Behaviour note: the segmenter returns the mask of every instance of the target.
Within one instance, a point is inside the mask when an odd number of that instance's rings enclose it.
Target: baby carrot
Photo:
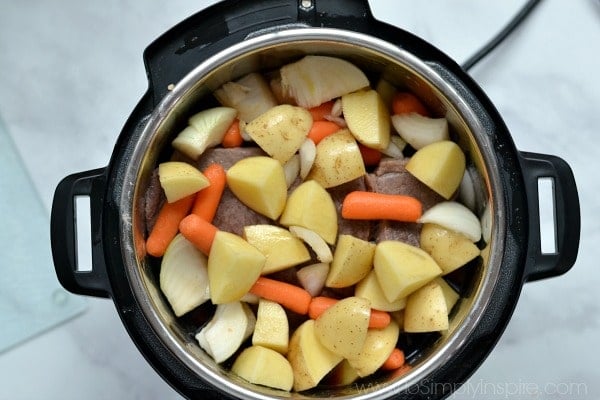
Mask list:
[[[361,191],[355,191],[346,195],[342,204],[342,217],[347,219],[362,220],[367,220],[382,219],[406,222],[415,222],[422,216],[422,203],[417,199],[413,197],[404,195],[395,195]]]
[[[413,94],[409,92],[397,92],[394,96],[392,102],[392,109],[394,114],[398,114],[417,113],[424,116],[428,116],[429,114],[427,109],[423,103]]]
[[[311,114],[314,122],[315,121],[321,121],[325,119],[324,117],[331,114],[332,106],[333,108],[334,101],[327,101],[318,106],[308,109],[308,110]]]
[[[405,357],[403,351],[395,347],[392,352],[383,364],[382,363],[381,369],[390,371],[395,370],[399,368],[403,365],[405,361]]]
[[[365,166],[374,166],[378,165],[381,159],[381,152],[375,149],[370,148],[359,143],[358,146]]]
[[[223,167],[219,164],[213,163],[206,168],[203,172],[204,176],[209,180],[210,185],[197,193],[192,209],[192,213],[199,216],[208,222],[212,222],[220,202],[220,200],[226,184],[226,173]]]
[[[265,299],[273,301],[278,303],[284,307],[299,314],[307,314],[312,297],[309,292],[297,286],[287,283],[264,277],[259,277],[249,292]]]
[[[234,120],[226,132],[223,138],[222,142],[222,146],[226,148],[239,147],[243,142],[243,138],[240,131],[239,122],[238,118]]]
[[[218,230],[218,228],[197,215],[191,214],[180,220],[179,229],[183,236],[187,239],[206,255],[210,254],[210,249],[212,245],[214,238]]]
[[[313,297],[308,308],[308,314],[311,319],[316,319],[328,309],[340,300],[323,296]],[[384,328],[390,323],[391,319],[389,313],[383,311],[371,309],[369,324],[369,328],[377,328],[379,329]]]
[[[171,203],[165,202],[160,210],[155,223],[146,242],[146,251],[151,255],[157,257],[161,257],[165,252],[169,244],[178,232],[180,222],[189,212],[194,200],[196,194],[194,194]]]
[[[412,368],[409,364],[405,362],[403,365],[396,369],[395,369],[391,375],[391,378],[395,378],[404,375],[409,372]]]
[[[312,126],[308,134],[308,138],[310,138],[317,145],[323,138],[340,130],[341,128],[335,123],[331,121],[325,121],[327,120],[322,121],[314,121]]]

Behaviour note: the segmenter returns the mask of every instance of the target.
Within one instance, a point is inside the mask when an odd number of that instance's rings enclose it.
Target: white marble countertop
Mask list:
[[[600,213],[598,170],[600,166],[600,148],[595,141],[600,133],[600,3],[595,0],[546,0],[511,38],[472,71],[473,78],[480,83],[503,116],[519,149],[557,155],[569,161],[578,183],[582,214],[581,250],[575,267],[564,276],[526,285],[507,330],[489,358],[453,399],[596,399],[600,397],[600,367],[597,341],[600,336],[600,271],[598,267],[600,232],[596,224]],[[172,0],[167,2],[135,2],[131,0],[110,0],[98,2],[32,0],[5,2],[0,6],[0,114],[17,147],[48,214],[55,185],[68,174],[106,165],[124,122],[147,87],[141,52],[152,40],[173,25],[213,1]],[[110,300],[88,298],[85,313],[0,355],[0,399],[179,399],[179,395],[165,383],[142,358],[125,331]],[[371,0],[374,16],[418,34],[461,62],[493,35],[525,1],[482,2],[470,0],[418,2],[414,1]],[[0,251],[9,251],[8,243],[1,243]]]

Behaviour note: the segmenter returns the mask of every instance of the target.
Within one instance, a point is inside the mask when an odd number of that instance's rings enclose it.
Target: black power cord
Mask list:
[[[504,28],[478,51],[463,63],[462,68],[466,71],[468,71],[491,52],[511,34],[530,14],[541,1],[542,0],[529,0],[513,18],[509,22]]]

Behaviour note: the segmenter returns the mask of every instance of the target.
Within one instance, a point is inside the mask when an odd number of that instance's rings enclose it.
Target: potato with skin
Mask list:
[[[303,242],[286,229],[272,225],[252,225],[244,227],[244,239],[259,250],[266,257],[266,261],[262,271],[263,275],[279,271],[302,263],[310,260],[310,254]]]
[[[440,285],[436,282],[431,282],[412,293],[407,299],[407,303],[404,312],[404,330],[407,332],[432,332],[446,330],[449,326],[448,311],[443,291]]]
[[[290,340],[287,358],[291,365],[294,375],[294,379],[293,390],[298,391],[307,390],[316,387],[323,378],[344,358],[332,352],[322,345],[315,332],[315,321],[310,319],[299,326],[294,332]]]
[[[374,270],[378,281],[388,301],[393,302],[407,296],[414,291],[436,277],[441,275],[442,271],[430,255],[420,248],[398,241],[390,241],[378,242],[375,252],[374,261]]]
[[[195,167],[185,162],[173,161],[160,163],[158,168],[159,182],[165,193],[168,202],[171,203],[193,194],[210,185],[208,179]]]
[[[287,195],[287,186],[282,165],[277,161],[269,157],[263,156],[256,156],[242,159],[229,168],[226,175],[228,187],[240,201],[253,210],[272,219],[278,219],[285,206]]]
[[[350,93],[342,96],[342,108],[344,117],[350,131],[359,142],[368,147],[379,150],[384,150],[389,146],[391,126],[389,110],[377,91],[373,90],[367,90]]]
[[[358,355],[348,359],[349,364],[352,366],[360,377],[364,377],[370,375],[379,369],[387,359],[395,347],[399,336],[399,328],[397,323],[393,319],[388,326],[382,329],[369,329],[363,347]]]
[[[449,273],[464,265],[475,258],[480,254],[479,248],[467,237],[459,233],[444,228],[436,224],[424,223],[420,235],[420,247],[432,256],[442,270],[444,275]]]
[[[355,139],[347,129],[343,129],[322,139],[316,147],[316,156],[311,170],[306,179],[313,179],[326,188],[334,187],[353,180],[366,174],[364,163],[358,146]]]
[[[329,273],[326,280],[326,286],[330,287],[339,288],[350,286],[358,282],[362,279],[371,271],[375,249],[375,244],[355,237],[351,235],[339,235]]]
[[[364,298],[369,300],[371,304],[371,308],[373,309],[390,312],[401,310],[406,306],[406,298],[400,298],[392,302],[388,301],[377,279],[375,272],[371,271],[365,278],[356,284],[355,291],[355,296]]]
[[[334,353],[345,358],[356,357],[360,352],[365,342],[368,329],[371,310],[370,303],[367,299],[356,297],[348,297],[339,301],[329,308],[315,320],[315,332],[321,344]]]
[[[265,152],[282,164],[288,161],[298,150],[304,141],[312,126],[313,121],[310,112],[303,108],[285,104],[275,106],[248,123],[245,128],[246,131],[250,136]]]
[[[338,224],[336,207],[329,193],[319,184],[315,181],[306,181],[300,185],[289,195],[283,212],[279,221],[281,225],[288,227],[293,226],[299,226],[313,231],[320,235],[327,243],[334,244],[337,237]]]
[[[286,391],[291,390],[294,378],[292,368],[287,359],[276,351],[265,347],[254,345],[243,350],[241,354],[236,359],[232,367],[232,372],[249,382]]]
[[[444,295],[444,300],[445,298],[448,313],[450,313],[452,309],[460,297],[460,296],[442,277],[438,277],[431,281],[438,284],[441,288]]]
[[[208,258],[208,276],[211,299],[214,304],[221,304],[240,300],[249,290],[259,277],[266,259],[260,251],[237,235],[223,231],[218,231],[214,238]]]
[[[428,145],[420,149],[414,154],[406,165],[406,170],[423,183],[446,199],[450,199],[459,186],[465,171],[466,165],[466,160],[463,152],[457,144],[449,140],[443,140]]]
[[[288,349],[289,339],[289,326],[287,316],[282,306],[278,303],[261,298],[259,301],[254,332],[252,338],[252,344],[272,349],[282,354],[286,354]]]

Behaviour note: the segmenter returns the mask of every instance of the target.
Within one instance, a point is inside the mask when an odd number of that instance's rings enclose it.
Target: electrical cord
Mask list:
[[[466,71],[468,71],[491,52],[511,34],[531,13],[542,0],[529,0],[513,18],[509,22],[503,29],[479,50],[462,64],[462,68]]]

